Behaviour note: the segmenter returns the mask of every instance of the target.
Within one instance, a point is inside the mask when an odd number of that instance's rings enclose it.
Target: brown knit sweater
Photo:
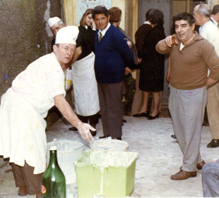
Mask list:
[[[209,77],[214,80],[219,79],[219,58],[216,53],[213,46],[205,39],[196,32],[195,38],[180,51],[180,44],[176,45],[175,43],[170,49],[166,44],[165,40],[161,40],[156,46],[156,50],[161,54],[170,53],[170,85],[177,89],[188,90],[200,88],[206,86],[207,78],[207,74],[208,68],[210,71]],[[177,39],[179,44],[181,42]],[[174,36],[177,38],[177,35]]]

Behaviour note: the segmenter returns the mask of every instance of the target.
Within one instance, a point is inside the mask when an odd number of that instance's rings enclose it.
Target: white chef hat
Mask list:
[[[48,20],[49,27],[51,27],[58,22],[62,20],[58,17],[53,17]]]
[[[78,36],[79,30],[77,26],[67,26],[62,28],[57,32],[55,42],[55,44],[66,43],[72,44],[76,44],[76,40]]]

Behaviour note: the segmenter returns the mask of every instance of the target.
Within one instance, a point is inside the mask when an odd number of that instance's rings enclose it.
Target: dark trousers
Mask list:
[[[103,132],[105,136],[110,136],[113,138],[117,138],[122,136],[122,119],[123,113],[122,102],[121,97],[122,99],[122,93],[123,81],[119,83],[108,84],[98,83],[98,89],[100,106],[102,123],[103,128]]]
[[[41,192],[41,188],[43,173],[39,174],[33,174],[34,168],[30,166],[25,162],[24,166],[19,166],[13,163],[11,164],[14,177],[15,181],[16,187],[27,186],[27,188],[28,194],[33,195]]]
[[[218,160],[214,162],[209,162],[205,164],[202,168],[202,175],[203,193],[204,197],[219,197],[219,160]]]
[[[78,118],[84,123],[89,123],[92,127],[96,128],[96,124],[98,123],[99,115],[99,111],[97,114],[89,116],[84,116],[78,115]]]

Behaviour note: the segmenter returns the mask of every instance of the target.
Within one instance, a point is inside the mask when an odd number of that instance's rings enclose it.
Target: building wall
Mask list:
[[[28,65],[39,57],[46,54],[51,51],[51,41],[53,36],[46,21],[51,17],[56,16],[61,17],[61,5],[60,0],[15,0],[0,0],[0,22],[1,26],[0,37],[0,59],[1,63],[0,76],[0,96],[10,87],[13,80],[19,73],[25,69]],[[57,113],[56,113],[51,117],[56,117]],[[49,118],[50,121],[54,120]]]
[[[50,13],[60,16],[60,4],[59,0],[48,1],[42,0],[0,0],[0,22],[1,26],[0,37],[0,58],[1,62],[0,79],[0,95],[2,95],[11,85],[12,80],[14,79],[16,75],[26,68],[28,64],[35,60],[37,58],[49,52],[50,50],[50,42],[52,37],[48,37],[50,32],[46,31],[46,22],[45,18],[48,18]]]

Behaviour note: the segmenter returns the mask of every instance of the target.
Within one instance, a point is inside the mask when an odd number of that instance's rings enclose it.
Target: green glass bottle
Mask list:
[[[52,146],[50,149],[50,160],[47,169],[43,175],[42,183],[42,187],[41,191],[43,195],[43,197],[50,198],[66,198],[66,182],[65,177],[61,169],[58,164],[57,157],[57,150],[56,146]]]

